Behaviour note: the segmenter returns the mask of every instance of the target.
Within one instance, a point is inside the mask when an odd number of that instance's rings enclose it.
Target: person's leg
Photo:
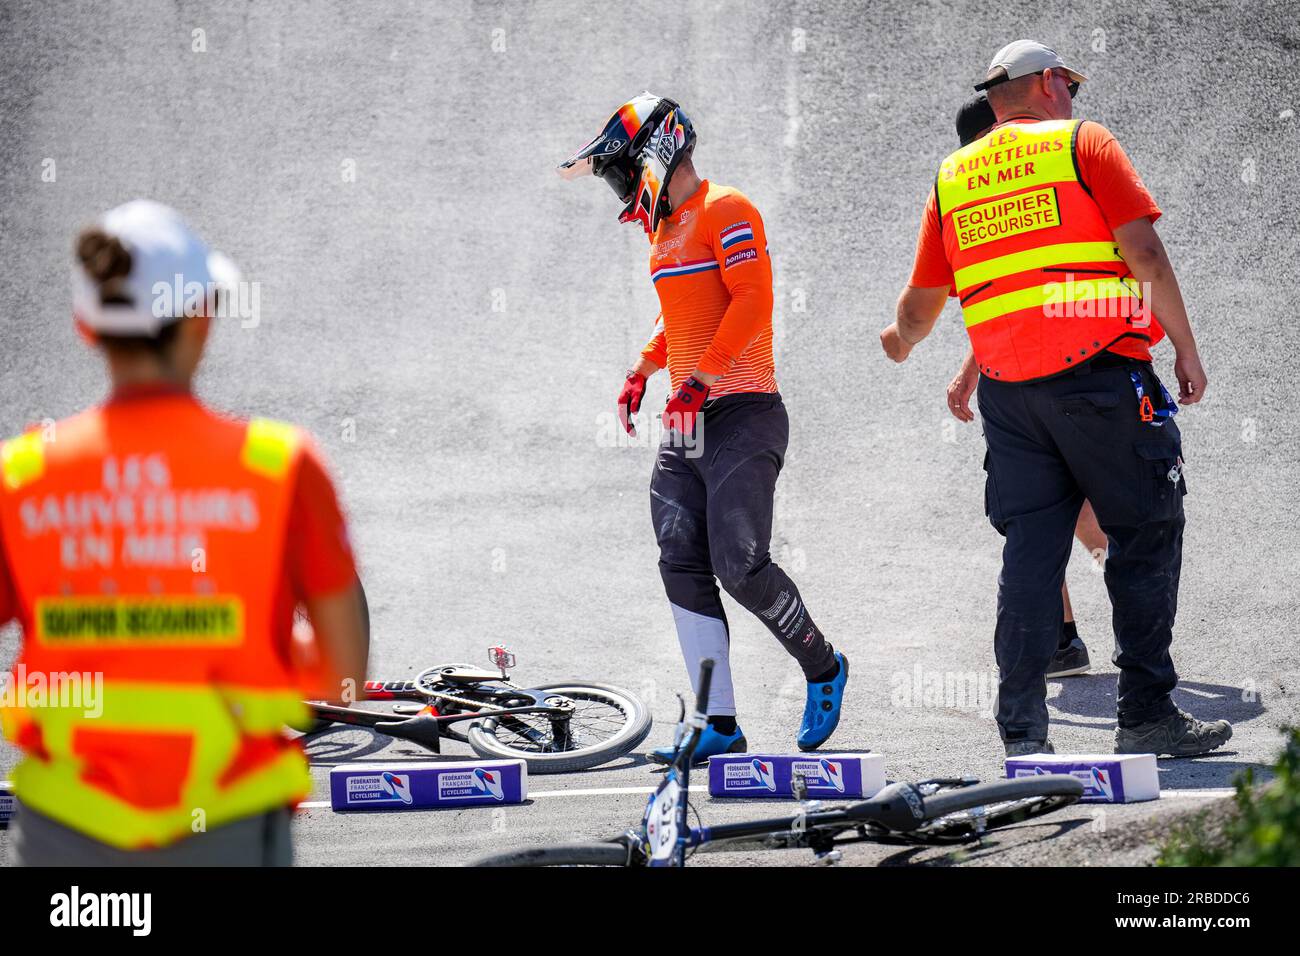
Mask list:
[[[1118,726],[1130,728],[1172,715],[1176,709],[1170,696],[1178,680],[1170,652],[1181,568],[1181,545],[1184,521],[1180,502],[1176,519],[1129,527],[1111,524],[1107,529],[1113,541],[1105,576],[1112,603],[1116,645],[1113,661],[1120,669],[1117,696]]]
[[[979,399],[987,445],[986,509],[991,523],[1006,539],[1000,576],[994,641],[1000,679],[997,720],[1002,738],[1009,745],[1047,740],[1046,672],[1057,649],[1063,615],[1062,584],[1082,495],[1052,442],[1038,420],[1039,386],[1003,384],[981,377]]]
[[[1171,715],[1176,710],[1169,695],[1178,681],[1170,653],[1180,571],[1183,522],[1181,462],[1181,437],[1173,420],[1158,428],[1141,421],[1128,368],[1100,369],[1057,386],[1055,404],[1060,413],[1052,429],[1090,503],[1102,533],[1109,540],[1104,577],[1112,603],[1116,645],[1113,660],[1120,669],[1118,707],[1121,728]],[[1160,394],[1149,368],[1142,368],[1145,388]]]
[[[769,553],[775,488],[788,440],[788,417],[778,397],[739,401],[727,409],[727,418],[706,419],[706,442],[718,442],[711,450],[707,444],[702,472],[708,488],[707,507],[710,551],[713,568],[724,589],[742,606],[754,613],[798,663],[809,683],[833,678],[838,668],[833,649],[813,620],[799,590],[784,570],[772,561]]]
[[[1068,582],[1062,584],[1062,596],[1064,607],[1064,622],[1059,643],[1058,656],[1063,658],[1059,666],[1068,668],[1071,673],[1080,673],[1087,670],[1087,652],[1080,639],[1070,598]],[[1103,566],[1108,545],[1107,538],[1098,525],[1091,503],[1085,500],[1076,523],[1075,536],[1088,550],[1094,562]],[[1058,668],[1058,662],[1054,660],[1053,667]]]
[[[1085,500],[1076,524],[1075,533],[1076,538],[1084,545],[1095,563],[1104,565],[1109,546],[1108,538],[1100,526],[1090,500]]]
[[[700,661],[711,657],[715,662],[708,708],[710,716],[730,718],[733,729],[736,706],[729,661],[729,636],[726,618],[711,562],[706,519],[706,491],[703,481],[681,447],[670,443],[671,435],[659,451],[650,485],[652,519],[660,551],[659,569],[670,604],[688,676],[694,688],[698,680]]]
[[[1106,554],[1109,546],[1107,537],[1098,524],[1094,510],[1089,500],[1084,500],[1075,528],[1075,536],[1087,549],[1094,563],[1104,566]],[[1073,638],[1077,638],[1077,631],[1074,626],[1074,617],[1067,584],[1062,585],[1062,594],[1064,605],[1064,620],[1067,626],[1063,634],[1061,643],[1062,647],[1067,646]]]

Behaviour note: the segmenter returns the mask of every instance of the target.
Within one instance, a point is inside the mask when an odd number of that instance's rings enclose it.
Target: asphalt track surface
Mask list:
[[[1166,213],[1158,226],[1179,272],[1211,381],[1205,403],[1181,413],[1190,488],[1182,596],[1174,650],[1185,708],[1236,723],[1230,747],[1207,759],[1161,762],[1162,785],[1191,795],[1097,813],[1083,808],[1003,837],[992,862],[1042,862],[1067,828],[1084,863],[1127,862],[1089,834],[1181,809],[1222,791],[1237,771],[1272,761],[1282,724],[1297,720],[1297,504],[1300,440],[1293,409],[1300,222],[1300,30],[1291,3],[692,2],[626,3],[38,3],[0,2],[0,430],[67,415],[104,394],[102,371],[69,323],[68,254],[74,232],[101,210],[141,194],[176,205],[261,288],[260,322],[217,326],[199,388],[219,408],[292,419],[313,430],[327,453],[350,516],[376,627],[372,673],[393,678],[509,642],[525,682],[583,677],[627,686],[651,701],[658,723],[643,750],[665,740],[686,678],[658,577],[646,492],[653,447],[616,441],[612,400],[657,311],[640,233],[615,221],[615,200],[597,182],[562,183],[553,166],[598,129],[612,107],[644,87],[679,98],[701,130],[696,162],[704,175],[747,191],[765,216],[777,274],[778,379],[793,422],[773,541],[774,557],[792,571],[821,626],[854,663],[847,714],[829,750],[883,752],[890,778],[1001,773],[1001,748],[986,708],[908,701],[913,680],[993,678],[992,628],[1000,539],[983,518],[982,435],[948,418],[943,393],[966,344],[956,308],[902,368],[885,361],[876,340],[908,271],[920,209],[938,162],[953,146],[952,115],[995,49],[1019,35],[1048,41],[1090,75],[1075,110],[1114,129]],[[347,817],[311,806],[297,818],[297,859],[306,864],[461,861],[494,847],[611,835],[637,820],[644,793],[588,791],[648,787],[655,780],[639,754],[592,773],[533,778],[530,806]],[[1107,752],[1113,731],[1115,676],[1105,588],[1080,547],[1069,573],[1077,616],[1096,665],[1090,675],[1050,685],[1057,750]],[[802,701],[800,674],[764,629],[730,606],[741,722],[754,749],[791,750]],[[346,729],[312,741],[319,801],[330,763],[412,753]],[[755,807],[702,802],[706,820],[739,819]],[[851,855],[861,862],[928,860],[874,847]],[[12,659],[18,634],[0,634],[0,663]],[[1164,345],[1156,367],[1169,380],[1173,353]],[[0,777],[16,756],[0,746]]]

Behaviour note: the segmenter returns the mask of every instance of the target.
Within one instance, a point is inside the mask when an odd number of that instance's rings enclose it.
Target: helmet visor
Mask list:
[[[631,170],[632,140],[647,123],[661,99],[646,91],[622,106],[610,117],[601,133],[558,167],[560,175],[567,179],[593,174],[603,179],[607,174],[605,169],[612,164],[621,164]]]

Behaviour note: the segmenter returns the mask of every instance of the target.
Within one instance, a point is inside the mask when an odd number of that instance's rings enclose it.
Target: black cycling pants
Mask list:
[[[729,636],[718,584],[741,605],[757,616],[798,663],[809,681],[834,668],[833,650],[814,623],[795,584],[769,556],[775,487],[788,441],[789,419],[779,394],[730,394],[706,405],[692,441],[684,441],[677,432],[669,432],[659,450],[651,482],[651,511],[660,550],[659,566],[691,679],[696,680],[699,660],[712,656],[716,661],[709,712],[712,716],[736,713],[728,660]]]

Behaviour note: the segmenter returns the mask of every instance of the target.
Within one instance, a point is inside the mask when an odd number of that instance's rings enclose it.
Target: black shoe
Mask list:
[[[1024,740],[1004,743],[1005,753],[1008,758],[1013,758],[1039,754],[1055,754],[1054,747],[1050,740]]]
[[[1232,737],[1232,727],[1226,720],[1201,721],[1182,711],[1178,710],[1168,717],[1132,728],[1117,728],[1115,735],[1115,753],[1120,754],[1151,753],[1160,756],[1184,757],[1200,755],[1218,748]]]
[[[1047,679],[1054,679],[1085,674],[1090,668],[1090,659],[1086,647],[1080,638],[1075,637],[1065,648],[1058,648],[1049,665],[1046,675]]]

